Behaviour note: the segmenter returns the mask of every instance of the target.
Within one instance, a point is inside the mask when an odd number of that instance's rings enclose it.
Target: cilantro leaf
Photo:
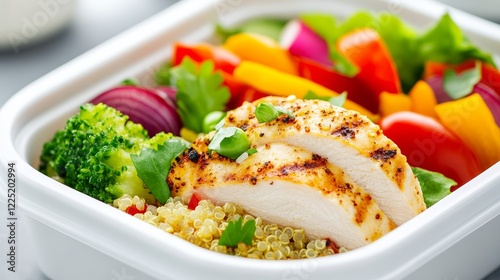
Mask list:
[[[132,160],[138,175],[148,187],[151,192],[160,203],[165,204],[170,195],[170,189],[166,182],[166,178],[170,169],[172,160],[189,147],[189,143],[181,138],[176,137],[167,140],[164,144],[158,145],[157,149],[149,148],[143,148],[139,155],[131,155]]]
[[[177,101],[178,111],[184,126],[197,134],[203,131],[202,123],[205,118],[210,112],[217,111],[224,111],[227,103],[230,97],[229,89],[222,85],[223,79],[222,75],[216,71],[214,74],[214,65],[212,61],[206,61],[201,64],[199,68],[196,65],[190,58],[185,57],[179,66],[171,68],[170,73],[172,82],[177,88]]]
[[[241,216],[237,221],[230,221],[228,225],[222,234],[219,240],[219,245],[223,245],[231,247],[237,247],[238,243],[242,242],[247,245],[251,245],[256,228],[255,220],[248,220],[243,226],[243,220]]]
[[[471,93],[474,87],[481,79],[481,63],[477,62],[474,68],[465,71],[460,74],[455,73],[452,69],[447,69],[444,74],[443,81],[443,86],[448,96],[454,100],[462,98]]]
[[[413,167],[412,166],[412,170],[419,182],[422,190],[425,203],[427,207],[430,207],[451,193],[450,188],[458,183],[453,180],[446,177],[443,174],[426,170],[421,168]]]

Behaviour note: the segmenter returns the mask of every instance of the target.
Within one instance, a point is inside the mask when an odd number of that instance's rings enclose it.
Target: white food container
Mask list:
[[[17,202],[23,214],[22,221],[30,230],[36,249],[36,256],[40,270],[53,279],[279,279],[480,279],[500,265],[500,162],[495,165],[434,206],[370,245],[344,254],[307,260],[277,261],[254,260],[220,254],[198,247],[147,224],[129,215],[56,182],[37,171],[38,159],[43,143],[51,138],[55,131],[63,127],[66,119],[77,112],[79,105],[106,89],[129,77],[136,77],[143,83],[148,83],[157,66],[169,58],[172,42],[214,41],[213,24],[218,21],[231,25],[256,16],[292,17],[304,11],[322,11],[345,17],[360,9],[396,13],[408,23],[418,28],[428,28],[447,10],[472,40],[486,51],[495,52],[497,62],[500,51],[500,26],[429,1],[319,0],[217,0],[203,1],[189,0],[180,2],[139,25],[57,69],[16,94],[0,111],[0,161],[1,199],[6,201],[6,172],[8,162],[15,162],[18,182]]]

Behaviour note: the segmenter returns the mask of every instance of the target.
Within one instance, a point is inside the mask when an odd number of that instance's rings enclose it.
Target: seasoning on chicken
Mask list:
[[[224,125],[238,127],[245,131],[251,147],[258,150],[240,163],[207,149],[213,133],[197,139],[190,148],[174,161],[167,180],[174,196],[181,196],[186,203],[194,193],[217,204],[232,202],[239,204],[249,213],[276,224],[304,228],[307,235],[312,238],[330,238],[340,246],[354,249],[372,242],[425,209],[420,187],[404,157],[393,143],[383,135],[378,127],[358,113],[335,107],[327,102],[316,100],[302,100],[271,97],[245,104],[227,114]],[[257,104],[264,101],[280,106],[294,114],[293,118],[285,114],[272,121],[259,123],[254,114]]]

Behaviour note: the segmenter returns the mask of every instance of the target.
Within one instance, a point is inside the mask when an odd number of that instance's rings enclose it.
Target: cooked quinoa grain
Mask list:
[[[164,206],[158,207],[146,204],[144,200],[136,196],[125,195],[113,201],[113,206],[123,211],[132,206],[145,213],[139,213],[134,216],[165,231],[204,248],[217,252],[250,258],[275,260],[311,258],[336,254],[334,250],[326,240],[308,240],[303,229],[294,229],[290,227],[281,228],[275,224],[268,224],[259,217],[254,217],[245,212],[241,207],[233,203],[227,203],[222,206],[216,206],[208,200],[201,200],[195,210],[188,209],[187,205],[183,204],[180,198],[170,198]],[[256,228],[251,246],[240,242],[236,248],[218,245],[219,239],[230,221],[235,221],[242,217],[244,222],[255,220]],[[346,248],[340,248],[337,252],[345,252]]]

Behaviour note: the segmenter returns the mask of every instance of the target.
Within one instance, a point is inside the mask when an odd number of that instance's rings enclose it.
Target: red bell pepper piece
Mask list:
[[[173,61],[174,65],[180,64],[185,56],[189,57],[196,62],[202,62],[206,60],[213,60],[215,69],[220,70],[232,74],[234,70],[240,63],[240,58],[226,49],[218,46],[213,46],[209,44],[185,45],[187,44],[176,43],[174,46],[174,50]]]
[[[371,93],[369,88],[361,81],[356,77],[350,78],[334,71],[329,67],[315,61],[305,58],[301,58],[297,57],[298,71],[300,76],[306,78],[331,90],[341,93],[345,91],[347,92],[347,97],[351,100],[367,109],[373,113],[378,113],[378,94]]]
[[[376,96],[370,98],[374,100],[378,109],[379,104],[378,96],[381,92],[398,93],[402,92],[401,84],[395,63],[392,58],[385,44],[376,31],[369,28],[364,28],[351,31],[344,35],[336,42],[336,49],[350,61],[360,68],[360,72],[356,75],[356,79],[363,82],[370,90],[371,94]]]

